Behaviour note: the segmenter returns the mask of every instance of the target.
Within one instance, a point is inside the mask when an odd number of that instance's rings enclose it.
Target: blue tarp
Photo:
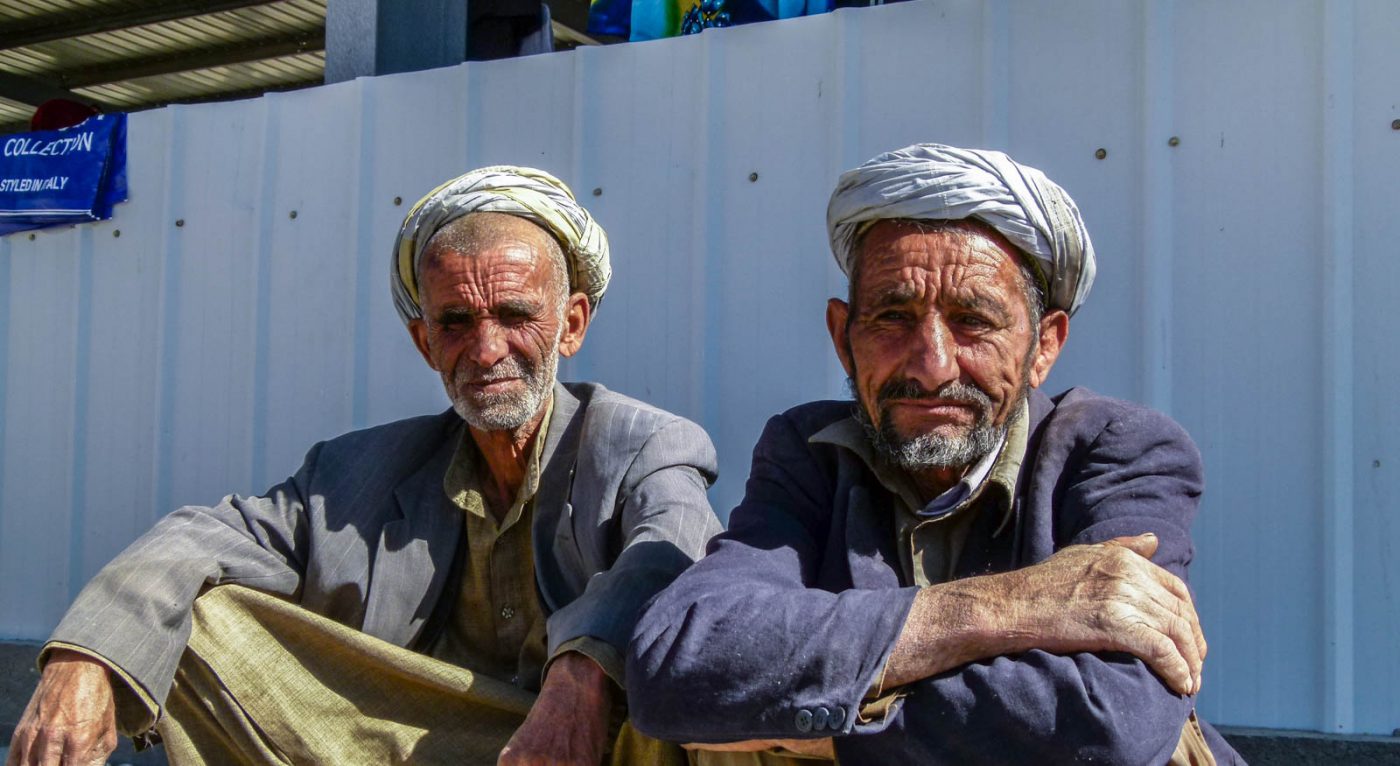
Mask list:
[[[109,219],[115,203],[126,200],[126,114],[111,114],[92,117],[76,126],[59,130],[33,132],[0,137],[0,235],[23,230]]]

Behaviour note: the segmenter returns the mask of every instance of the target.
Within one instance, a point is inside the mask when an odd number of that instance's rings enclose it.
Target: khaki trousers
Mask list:
[[[209,590],[195,602],[191,637],[158,727],[171,764],[492,764],[532,706],[535,694],[380,640],[260,592],[228,584]],[[748,753],[685,752],[677,746],[646,737],[622,721],[606,762],[613,766],[811,766],[823,761],[766,752]],[[1215,766],[1193,713],[1170,763],[1194,766]]]
[[[217,586],[196,600],[192,633],[158,729],[172,764],[492,764],[530,709],[536,695],[506,683],[397,647],[268,595],[238,586]],[[624,722],[612,746],[610,764],[687,764],[687,755],[678,747],[642,736]]]

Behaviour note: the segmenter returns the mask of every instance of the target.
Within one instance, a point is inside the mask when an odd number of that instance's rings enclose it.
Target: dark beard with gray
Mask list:
[[[994,425],[992,421],[994,406],[990,396],[976,386],[952,380],[931,393],[915,381],[907,379],[887,382],[876,395],[881,424],[877,427],[871,420],[868,409],[852,379],[848,379],[848,385],[855,399],[854,414],[870,440],[880,460],[910,472],[932,469],[959,468],[969,466],[979,461],[996,448],[1006,434],[1008,424]],[[911,400],[934,399],[970,405],[978,411],[977,419],[967,432],[953,437],[944,437],[931,433],[920,434],[910,438],[897,434],[888,402],[897,399]]]

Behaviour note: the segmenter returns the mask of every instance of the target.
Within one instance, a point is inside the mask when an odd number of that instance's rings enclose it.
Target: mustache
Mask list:
[[[486,369],[474,364],[467,364],[458,367],[455,376],[459,382],[465,383],[482,384],[490,383],[513,378],[529,378],[534,372],[534,366],[520,356],[512,354],[503,358],[495,364]]]
[[[944,383],[935,390],[930,391],[913,379],[904,378],[888,381],[879,389],[876,396],[877,404],[883,405],[892,400],[940,400],[978,406],[984,410],[991,408],[992,402],[990,395],[975,385],[955,380]]]

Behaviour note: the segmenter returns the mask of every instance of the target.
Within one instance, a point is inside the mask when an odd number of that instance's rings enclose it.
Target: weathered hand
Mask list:
[[[834,747],[832,737],[817,739],[791,740],[750,740],[726,743],[695,743],[682,745],[686,750],[704,750],[720,752],[759,752],[780,748],[801,755],[835,760]]]
[[[45,668],[38,686],[19,722],[12,738],[6,766],[81,766],[104,763],[117,744],[114,698],[108,669],[104,665],[76,652],[55,650]]]
[[[1099,651],[1124,651],[1139,657],[1181,694],[1199,692],[1201,670],[1207,647],[1189,591],[1179,578],[1148,560],[1158,547],[1155,535],[1116,538],[1103,544],[1066,547],[1039,565],[1013,572],[1006,612],[1002,612],[1004,632],[1026,639],[1020,650],[1037,648],[1052,652]]]
[[[549,764],[565,764],[569,766],[598,766],[606,747],[611,701],[611,682],[600,667],[585,655],[574,651],[559,656],[551,665],[540,693],[521,727],[517,729],[498,759],[498,766],[545,766]]]
[[[917,599],[884,674],[886,688],[908,683],[975,660],[1038,649],[1054,653],[1123,651],[1139,657],[1180,694],[1199,692],[1201,668],[1207,648],[1188,589],[1180,579],[1148,561],[1158,545],[1155,535],[1118,538],[1101,544],[1069,546],[1035,566],[1001,574],[972,578],[925,589]]]

